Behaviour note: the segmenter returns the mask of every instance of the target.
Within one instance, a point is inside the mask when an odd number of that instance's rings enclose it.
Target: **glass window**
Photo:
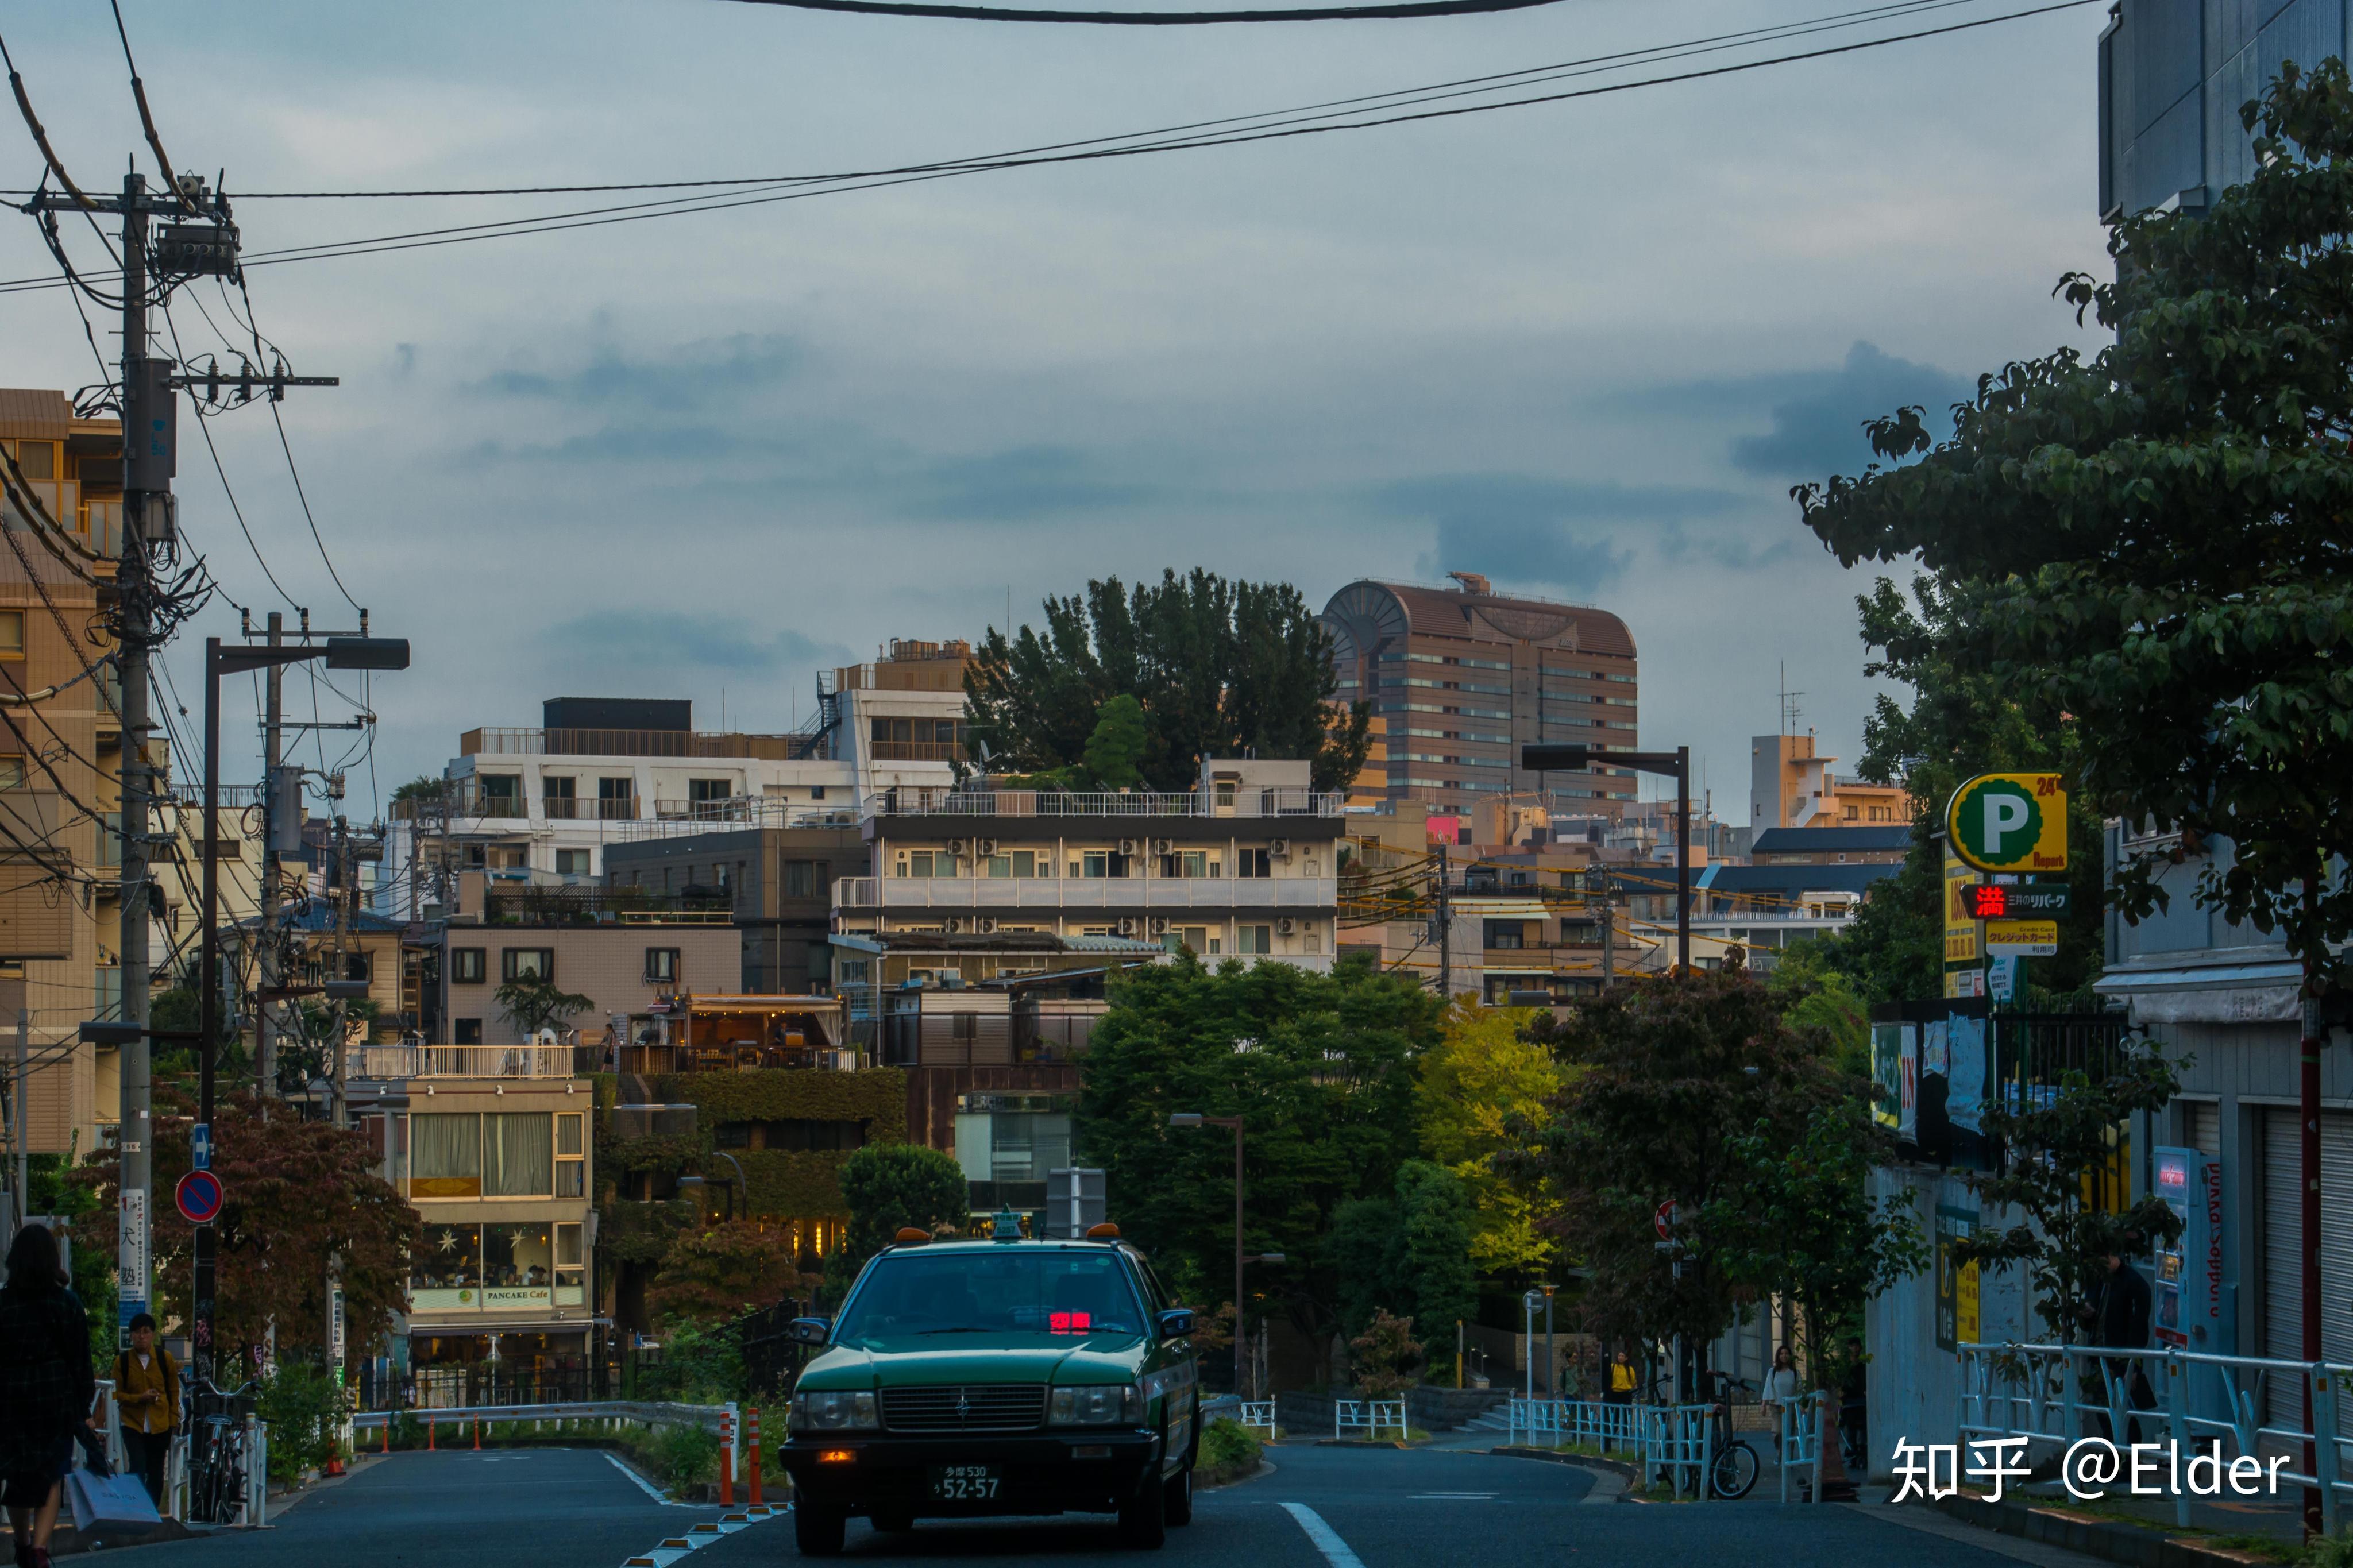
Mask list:
[[[520,775],[485,774],[480,776],[484,815],[497,816],[522,816],[522,781]]]
[[[1263,924],[1254,925],[1243,924],[1237,929],[1238,942],[1237,952],[1241,954],[1262,955],[1271,953],[1271,926]]]
[[[690,801],[695,803],[719,802],[731,799],[733,792],[733,780],[726,778],[690,778],[689,783]]]
[[[481,1194],[491,1196],[548,1196],[553,1194],[553,1117],[547,1112],[490,1113],[483,1117]]]
[[[476,1113],[417,1112],[411,1117],[411,1196],[418,1198],[480,1197],[483,1193],[481,1116]]]
[[[817,863],[812,861],[797,860],[786,862],[783,892],[786,897],[812,897],[818,891]]]
[[[49,479],[56,477],[56,444],[47,441],[21,441],[16,444],[17,460],[24,477],[28,479]]]
[[[586,1166],[582,1113],[558,1113],[555,1118],[556,1128],[554,1173],[555,1184],[554,1195],[559,1198],[579,1198],[585,1196],[585,1173]]]
[[[904,1336],[1021,1333],[1060,1336],[1135,1338],[1144,1331],[1144,1312],[1121,1254],[1107,1248],[1098,1251],[1062,1250],[944,1253],[902,1252],[883,1258],[873,1266],[844,1310],[834,1342],[862,1347]]]
[[[584,1260],[581,1226],[577,1224],[557,1224],[554,1227],[554,1306],[581,1306],[584,1280]]]
[[[480,1237],[478,1226],[435,1225],[426,1226],[423,1244],[411,1258],[411,1289],[419,1294],[418,1307],[433,1304],[459,1305],[454,1299],[445,1303],[429,1302],[421,1293],[431,1290],[479,1289],[480,1283]]]
[[[507,983],[533,980],[551,983],[554,978],[553,950],[541,948],[510,948],[501,950],[501,981]]]
[[[1090,850],[1082,852],[1081,862],[1081,875],[1086,879],[1103,879],[1111,876],[1111,863],[1113,857],[1111,851]]]
[[[482,1273],[486,1300],[492,1305],[545,1301],[552,1286],[554,1226],[548,1223],[489,1224],[482,1227]]]
[[[26,787],[27,777],[25,758],[21,753],[0,754],[0,789],[20,789]]]
[[[485,950],[478,948],[459,948],[451,950],[451,981],[458,984],[482,984],[486,978]]]
[[[22,658],[26,650],[26,631],[25,612],[20,609],[0,610],[0,658]]]
[[[645,953],[644,979],[649,983],[661,984],[674,984],[678,979],[681,950],[673,948],[648,948]]]
[[[1012,857],[1008,854],[1000,854],[988,857],[986,862],[986,876],[991,879],[1010,879],[1012,875]]]
[[[559,848],[554,851],[555,871],[560,875],[587,875],[590,870],[590,851],[586,848]]]
[[[1045,852],[1023,849],[1012,851],[1012,875],[1018,879],[1024,879],[1050,876],[1050,855]]]

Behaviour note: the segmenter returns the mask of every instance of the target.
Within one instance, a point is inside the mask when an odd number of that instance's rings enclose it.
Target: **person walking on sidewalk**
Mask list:
[[[180,1371],[168,1352],[156,1345],[154,1320],[143,1310],[131,1320],[129,1347],[118,1354],[115,1370],[120,1426],[129,1466],[140,1477],[152,1500],[162,1509],[164,1465],[176,1426],[180,1400]]]
[[[35,1221],[20,1227],[6,1252],[6,1280],[0,1287],[0,1487],[10,1519],[16,1563],[26,1568],[50,1568],[49,1550],[64,1478],[71,1467],[78,1426],[89,1424],[96,1393],[86,1311],[69,1287],[54,1234]]]
[[[1803,1393],[1790,1348],[1785,1344],[1776,1348],[1772,1366],[1764,1380],[1760,1394],[1760,1406],[1769,1425],[1777,1452],[1779,1448],[1785,1411],[1794,1414],[1800,1406]]]

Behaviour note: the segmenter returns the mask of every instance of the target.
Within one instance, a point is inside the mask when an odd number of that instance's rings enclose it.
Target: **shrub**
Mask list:
[[[269,1474],[273,1480],[292,1481],[307,1470],[321,1467],[336,1451],[346,1399],[324,1368],[309,1363],[284,1363],[261,1387],[257,1401],[256,1415],[268,1425]]]
[[[1229,1417],[1218,1417],[1203,1427],[1197,1464],[1210,1472],[1240,1474],[1254,1469],[1261,1458],[1263,1444],[1256,1433]]]
[[[681,1490],[717,1479],[721,1446],[717,1433],[696,1425],[669,1425],[653,1428],[640,1455],[658,1478],[674,1490]]]
[[[1411,1337],[1412,1319],[1396,1317],[1385,1310],[1377,1310],[1367,1331],[1350,1341],[1351,1364],[1356,1387],[1374,1399],[1396,1399],[1417,1382],[1424,1361],[1423,1346]]]

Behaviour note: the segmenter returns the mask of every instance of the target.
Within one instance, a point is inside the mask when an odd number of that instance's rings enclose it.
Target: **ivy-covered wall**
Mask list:
[[[609,1111],[617,1101],[618,1082],[613,1074],[596,1075],[599,1173],[615,1179],[641,1171],[697,1171],[705,1175],[730,1175],[731,1168],[713,1154],[715,1128],[732,1122],[802,1120],[862,1121],[869,1143],[905,1142],[907,1077],[897,1068],[848,1072],[777,1069],[659,1076],[651,1079],[652,1093],[660,1103],[697,1106],[697,1131],[691,1136],[619,1138],[611,1131]],[[838,1173],[848,1152],[736,1149],[728,1152],[743,1166],[748,1187],[744,1212],[795,1219],[839,1219],[848,1217]],[[643,1208],[643,1205],[608,1204],[609,1208]]]

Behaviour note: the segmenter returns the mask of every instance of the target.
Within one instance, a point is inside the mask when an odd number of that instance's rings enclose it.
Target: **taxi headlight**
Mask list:
[[[876,1397],[871,1392],[797,1392],[791,1396],[789,1424],[794,1431],[836,1431],[880,1428]]]
[[[1133,1384],[1059,1387],[1051,1390],[1049,1409],[1050,1426],[1088,1426],[1137,1424],[1142,1420],[1143,1402],[1139,1389]]]

